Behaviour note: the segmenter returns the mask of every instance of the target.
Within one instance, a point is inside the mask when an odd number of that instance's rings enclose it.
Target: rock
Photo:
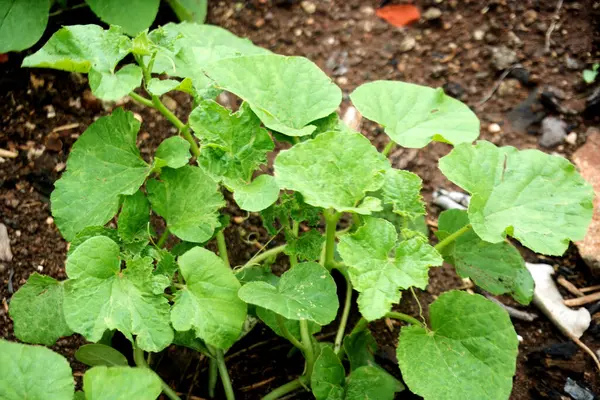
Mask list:
[[[163,103],[169,110],[174,112],[178,107],[178,105],[176,101],[171,97],[167,95],[164,95],[161,100],[162,100]]]
[[[538,15],[536,11],[530,9],[523,13],[523,21],[525,25],[530,25],[537,21]]]
[[[517,53],[513,50],[505,46],[499,46],[497,47],[492,47],[491,51],[492,53],[492,64],[495,69],[499,71],[507,69],[514,64],[518,62]]]
[[[539,144],[544,147],[553,147],[564,142],[567,135],[566,127],[567,129],[567,123],[558,118],[554,117],[546,117],[542,122],[541,126],[542,134],[539,141]]]
[[[13,257],[11,250],[10,241],[8,234],[7,228],[4,224],[0,223],[0,261],[11,262]]]
[[[421,15],[424,19],[429,21],[439,19],[442,15],[442,11],[439,9],[434,7],[430,7]]]
[[[519,81],[515,79],[507,79],[502,81],[498,87],[498,95],[501,97],[507,97],[514,96],[521,87],[521,85]]]
[[[576,382],[569,377],[568,377],[564,387],[564,391],[574,400],[595,400],[595,395],[589,390]]]
[[[458,83],[454,82],[448,82],[443,85],[443,89],[446,94],[450,96],[459,100],[463,97],[465,93],[465,89]]]
[[[400,42],[399,47],[399,51],[402,53],[408,52],[414,48],[416,44],[416,39],[412,36],[408,35],[404,37],[404,39]]]
[[[510,30],[507,34],[509,44],[510,44],[516,47],[521,47],[523,44],[522,40],[513,32],[511,31]]]
[[[430,74],[432,78],[439,78],[447,74],[448,70],[447,65],[437,64],[433,66],[431,70],[431,74]]]
[[[307,13],[310,14],[314,14],[316,11],[316,4],[310,1],[302,1],[301,4],[302,9]]]
[[[362,14],[366,16],[370,16],[375,14],[375,11],[373,7],[366,5],[364,5],[360,7],[360,11]]]
[[[589,128],[586,134],[587,138],[586,143],[573,154],[573,161],[583,178],[592,185],[595,193],[593,218],[586,235],[582,241],[576,243],[582,258],[589,267],[595,276],[600,276],[600,156],[600,130],[596,128]]]
[[[495,123],[493,123],[488,126],[488,132],[495,134],[501,132],[501,128],[499,124]]]
[[[570,132],[565,139],[565,143],[566,142],[571,145],[575,145],[577,141],[578,136],[576,132]]]
[[[567,69],[574,70],[578,70],[582,68],[582,67],[578,60],[567,55],[565,59],[565,64],[567,68]]]
[[[509,72],[508,77],[513,78],[517,80],[523,85],[528,86],[531,84],[530,79],[530,73],[527,69],[523,68],[514,68]]]
[[[485,35],[485,31],[478,29],[473,32],[473,38],[477,41],[481,41],[484,39]]]

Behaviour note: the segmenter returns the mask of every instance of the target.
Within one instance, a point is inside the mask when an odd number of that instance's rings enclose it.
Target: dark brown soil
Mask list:
[[[296,0],[254,0],[245,2],[211,1],[208,20],[277,53],[307,56],[327,72],[345,92],[344,109],[348,106],[347,94],[363,82],[381,78],[450,88],[475,110],[482,122],[482,137],[497,144],[526,148],[538,147],[539,120],[523,133],[507,115],[535,90],[551,84],[565,92],[564,106],[581,112],[588,89],[581,84],[581,70],[598,60],[598,16],[600,8],[593,0],[565,1],[553,36],[550,55],[543,52],[545,36],[556,6],[555,1],[523,0],[472,1],[414,1],[423,10],[432,5],[442,10],[441,20],[418,23],[407,29],[394,28],[372,14],[378,0],[318,0],[315,14],[307,14]],[[48,200],[54,181],[61,175],[71,145],[93,120],[108,113],[115,105],[104,104],[91,96],[85,76],[60,72],[18,69],[22,56],[11,53],[8,62],[0,65],[0,148],[19,152],[18,157],[0,162],[0,222],[8,227],[14,259],[0,265],[0,337],[15,340],[7,310],[11,296],[35,270],[63,280],[66,246],[51,219]],[[522,338],[512,399],[567,398],[563,390],[567,376],[600,392],[600,380],[592,362],[581,350],[568,360],[543,355],[539,350],[567,341],[543,315],[534,322],[515,321],[515,329]],[[226,358],[239,399],[256,399],[301,373],[303,366],[300,354],[287,355],[292,346],[260,325],[231,349]],[[154,358],[153,365],[173,388],[192,399],[206,398],[206,361],[191,351],[172,347]],[[450,150],[445,144],[433,144],[422,150],[395,150],[390,157],[396,166],[417,172],[424,180],[424,196],[430,204],[432,191],[439,186],[452,187],[437,169],[437,160]],[[252,214],[249,219],[235,218],[226,231],[233,265],[243,265],[267,238],[258,217]],[[489,100],[478,106],[501,76],[491,65],[491,48],[505,45],[515,50],[522,65],[530,74],[527,85],[508,77]],[[122,106],[137,113],[143,121],[139,142],[143,154],[148,156],[161,140],[174,132],[159,114],[127,102]],[[523,250],[527,261],[548,263],[580,287],[599,283],[590,277],[574,248],[565,257],[548,259]],[[378,359],[387,370],[399,376],[394,355],[400,324],[381,321],[370,325],[381,347]],[[464,285],[450,266],[432,270],[429,290],[416,293],[427,317],[427,305],[440,293]],[[578,135],[576,143],[543,150],[569,156],[584,142],[588,126],[598,125],[598,119],[584,119],[580,113],[569,115],[538,106],[538,111],[561,116]],[[59,340],[53,349],[69,358],[78,377],[84,369],[71,355],[85,340],[75,336]],[[84,10],[71,17],[67,12],[51,21],[46,37],[60,25],[93,21],[93,16]],[[595,350],[600,348],[600,315],[596,312],[592,327],[581,339]],[[380,128],[370,123],[363,123],[363,132],[381,147],[386,140]],[[189,99],[181,95],[172,97],[178,115],[184,119],[191,107]],[[399,309],[412,315],[420,313],[415,299],[406,292]],[[414,49],[402,53],[400,43],[409,35],[417,40]],[[429,219],[434,226],[439,209],[429,204]],[[161,10],[159,22],[163,23],[173,18],[168,10]],[[334,326],[321,332],[322,340],[331,340]],[[567,56],[579,62],[579,69],[568,69]],[[489,133],[488,126],[494,122],[502,126],[499,133]],[[231,205],[227,211],[233,216],[246,216]],[[484,30],[484,40],[474,40],[475,30]],[[293,398],[311,398],[302,392]],[[539,314],[534,306],[523,308]],[[355,309],[350,323],[359,317]],[[510,305],[511,299],[500,299]]]

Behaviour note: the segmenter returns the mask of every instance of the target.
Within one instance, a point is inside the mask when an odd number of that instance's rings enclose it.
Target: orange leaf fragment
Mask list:
[[[399,5],[389,5],[376,10],[376,15],[393,25],[397,27],[403,27],[411,24],[419,20],[421,15],[419,10],[416,6],[409,4],[401,4]]]

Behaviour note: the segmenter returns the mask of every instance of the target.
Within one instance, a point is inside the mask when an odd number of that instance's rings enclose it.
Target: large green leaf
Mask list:
[[[438,252],[428,244],[426,238],[416,235],[409,239],[398,242],[397,232],[393,224],[383,219],[367,217],[364,224],[354,234],[341,236],[338,250],[344,262],[349,268],[349,274],[354,287],[360,294],[358,300],[359,308],[363,316],[370,321],[383,317],[391,309],[391,305],[398,302],[400,298],[400,290],[415,286],[424,290],[428,282],[428,267],[441,265],[443,261]],[[393,250],[394,257],[389,257]]]
[[[121,26],[127,34],[134,35],[141,31],[150,27],[157,14],[160,0],[130,0],[125,3],[119,0],[85,0],[92,10],[100,19],[108,24]]]
[[[147,368],[122,366],[116,367],[96,366],[85,372],[83,379],[83,386],[86,400],[153,400],[157,399],[161,392],[161,380],[151,369]]]
[[[190,150],[190,142],[179,136],[174,136],[166,139],[159,145],[156,151],[154,163],[155,167],[161,168],[165,166],[176,169],[187,165],[191,157]]]
[[[516,333],[505,310],[481,296],[458,291],[451,291],[441,295],[430,307],[431,330],[418,326],[402,327],[397,354],[400,368],[405,382],[411,391],[429,400],[508,400],[511,390],[518,349],[518,342]]]
[[[481,240],[472,230],[461,236],[441,251],[446,261],[454,265],[458,274],[464,278],[469,277],[479,286],[495,295],[510,293],[520,304],[528,304],[532,299],[534,288],[534,281],[526,267],[525,263],[518,250],[505,240],[499,243],[491,243]],[[467,212],[462,210],[447,210],[440,215],[438,223],[439,230],[436,234],[440,240],[457,231],[469,223]]]
[[[320,354],[315,361],[313,371],[311,378],[311,388],[316,400],[343,400],[344,396],[345,370],[340,360],[333,350],[330,346],[326,346],[321,349]]]
[[[176,14],[180,21],[190,21],[200,23],[204,23],[207,13],[208,0],[166,0]]]
[[[148,235],[148,227],[150,216],[150,205],[144,193],[140,190],[130,196],[125,196],[118,220],[118,229],[119,237],[125,242],[133,242],[133,241],[146,239]]]
[[[311,134],[316,128],[311,122],[329,115],[337,109],[342,99],[342,91],[314,63],[304,57],[290,57],[268,54],[225,59],[213,64],[206,70],[207,74],[217,82],[218,87],[236,94],[247,102],[267,128],[291,136],[303,136]]]
[[[220,226],[218,218],[218,210],[225,205],[223,197],[218,188],[217,183],[200,168],[188,165],[178,169],[165,168],[161,173],[159,180],[153,179],[147,182],[147,191],[152,207],[156,213],[166,219],[167,225],[173,234],[186,241],[202,243],[210,239],[216,228]]]
[[[73,146],[67,162],[67,170],[57,182],[51,196],[52,213],[57,226],[65,238],[69,241],[85,228],[94,225],[104,225],[118,212],[120,195],[133,195],[144,182],[151,168],[142,159],[136,145],[136,139],[140,124],[131,113],[118,108],[110,115],[99,119],[89,126]]]
[[[150,39],[159,46],[153,69],[155,73],[166,73],[171,76],[188,78],[192,80],[194,87],[199,91],[206,90],[213,82],[206,76],[203,69],[213,62],[226,58],[255,54],[269,54],[268,50],[253,45],[250,40],[241,38],[222,28],[210,25],[204,25],[188,22],[178,24],[170,23],[150,33]]]
[[[479,135],[479,121],[475,114],[465,104],[445,94],[441,88],[437,89],[402,82],[390,81],[374,81],[359,86],[350,96],[353,103],[363,116],[384,126],[386,132],[393,141],[405,147],[414,148],[422,148],[433,140],[455,144],[474,141]]]
[[[347,380],[345,400],[362,400],[366,399],[389,400],[393,400],[396,392],[404,391],[404,386],[395,378],[380,367],[372,366],[362,366],[351,373]],[[437,379],[433,375],[431,379]]]
[[[275,161],[275,176],[281,188],[299,191],[303,195],[305,202],[314,206],[334,209],[340,212],[353,212],[365,214],[382,209],[379,201],[369,197],[360,205],[367,192],[379,190],[384,182],[384,173],[389,167],[389,161],[372,146],[367,138],[357,133],[345,133],[332,131],[320,135],[313,139],[300,143],[285,151],[280,152]]]
[[[203,248],[195,247],[178,258],[180,271],[185,280],[185,287],[176,292],[175,303],[171,312],[171,321],[174,328],[179,331],[195,330],[197,336],[209,345],[224,349],[229,348],[240,336],[246,317],[247,305],[238,298],[237,293],[241,286],[232,271],[217,255]]]
[[[58,338],[71,335],[72,331],[66,324],[62,309],[63,299],[63,283],[57,281],[50,277],[34,273],[29,278],[26,284],[19,289],[13,296],[10,303],[10,315],[14,322],[14,328],[15,336],[23,342],[39,344],[50,346],[54,344]]]
[[[256,305],[275,312],[288,319],[297,320],[309,320],[321,325],[326,325],[335,319],[338,307],[338,301],[335,282],[327,270],[315,262],[301,263],[284,273],[276,287],[266,282],[249,282],[240,289],[238,293],[239,297],[247,303]]]
[[[408,171],[394,169],[392,168],[386,171],[385,178],[385,182],[382,188],[382,195],[384,203],[392,205],[393,212],[401,216],[411,220],[417,217],[425,214],[425,205],[420,194],[422,185],[422,181],[419,176]]]
[[[169,303],[162,295],[154,293],[155,285],[160,284],[152,274],[153,264],[150,257],[128,260],[126,269],[122,271],[119,246],[112,240],[104,236],[97,236],[89,239],[79,246],[67,259],[66,271],[70,279],[65,284],[64,302],[63,307],[67,324],[76,332],[81,334],[91,341],[99,341],[106,330],[119,330],[132,341],[136,334],[136,343],[142,350],[157,352],[169,345],[174,337],[169,321]]]
[[[504,240],[506,234],[514,237],[527,247],[539,253],[554,255],[561,255],[566,249],[570,240],[576,241],[583,239],[592,216],[594,191],[591,186],[585,182],[569,161],[561,157],[548,155],[537,150],[529,150],[519,151],[513,147],[497,147],[490,142],[480,141],[475,145],[465,144],[458,146],[449,154],[440,160],[440,170],[453,182],[473,195],[468,210],[469,218],[477,235],[487,242],[498,243]]]
[[[80,347],[75,354],[75,358],[80,362],[90,366],[97,366],[102,365],[111,367],[112,366],[128,366],[128,360],[124,355],[117,350],[107,345],[97,343],[93,344],[87,344]]]
[[[6,53],[10,51],[20,51],[28,48],[35,44],[40,38],[44,32],[47,24],[50,5],[50,1],[28,0],[5,0],[0,3],[0,53]]]
[[[74,382],[70,365],[65,358],[44,347],[36,346],[31,346],[10,342],[0,339],[0,400],[45,400],[49,399],[56,400],[72,400],[74,395]]]

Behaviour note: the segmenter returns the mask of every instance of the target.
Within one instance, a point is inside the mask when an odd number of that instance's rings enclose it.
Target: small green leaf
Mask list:
[[[297,256],[300,261],[316,261],[320,256],[325,238],[320,232],[312,228],[310,231],[304,233],[297,238],[290,235],[286,235],[286,239],[287,245],[284,251],[287,255]]]
[[[389,167],[389,161],[373,147],[367,138],[357,133],[327,132],[305,142],[295,145],[291,149],[280,152],[275,161],[275,176],[281,188],[299,191],[307,203],[317,207],[332,208],[340,212],[352,212],[366,214],[382,209],[379,200],[371,201],[358,205],[367,192],[379,190],[384,182],[384,173]]]
[[[422,185],[422,181],[419,176],[408,171],[393,169],[389,169],[385,175],[385,182],[382,188],[383,199],[384,203],[392,205],[394,212],[401,216],[406,217],[412,220],[421,215],[425,215],[425,206],[420,193]]]
[[[39,346],[31,346],[10,342],[0,339],[0,400],[45,400],[49,399],[56,400],[72,400],[74,395],[74,382],[70,365],[65,358],[49,349]]]
[[[208,357],[213,357],[210,352],[205,343],[201,339],[197,338],[195,330],[192,329],[185,332],[175,331],[174,337],[173,344],[186,347],[192,349],[205,355]]]
[[[220,88],[232,92],[247,102],[266,127],[289,136],[303,136],[311,134],[316,128],[311,122],[329,115],[337,109],[342,99],[342,91],[314,63],[304,57],[290,57],[268,54],[223,59],[209,66],[206,71],[209,77],[215,80]]]
[[[85,0],[92,10],[101,20],[110,25],[117,25],[122,27],[127,34],[134,35],[141,31],[150,27],[157,14],[159,6],[159,0],[131,0],[126,3],[118,0]]]
[[[50,5],[50,1],[22,0],[7,0],[0,3],[0,36],[0,53],[6,53],[10,51],[19,51],[24,50],[34,45],[44,33],[47,24]]]
[[[171,7],[177,16],[180,21],[188,21],[200,23],[204,23],[206,18],[207,12],[208,0],[166,0]]]
[[[157,166],[160,168],[167,166],[174,169],[180,168],[188,164],[190,157],[191,159],[190,148],[190,142],[179,136],[174,136],[166,139],[158,146],[155,155],[155,167]]]
[[[498,243],[489,243],[480,239],[472,230],[461,236],[448,246],[443,249],[442,254],[446,261],[454,265],[458,274],[463,278],[471,278],[477,285],[495,295],[507,293],[511,294],[515,300],[522,304],[529,304],[532,298],[534,289],[534,281],[526,267],[525,263],[518,250],[509,243],[505,241]],[[457,231],[469,223],[467,212],[462,210],[448,210],[441,214],[438,221],[439,230],[436,234],[440,240]]]
[[[477,117],[465,104],[445,94],[441,88],[437,89],[402,82],[390,81],[374,81],[359,86],[350,96],[353,103],[363,116],[384,126],[386,132],[393,141],[404,147],[415,148],[422,148],[432,141],[444,142],[452,144],[471,142],[479,136],[479,121]]]
[[[274,275],[269,265],[257,265],[251,265],[240,268],[233,270],[236,277],[240,282],[243,285],[249,282],[258,281],[262,281],[267,282],[275,286],[279,280],[278,276]]]
[[[364,329],[357,332],[353,332],[345,337],[343,343],[344,351],[350,363],[351,369],[353,371],[363,366],[376,365],[374,355],[378,348],[376,341],[368,329]]]
[[[335,282],[327,270],[318,264],[313,262],[299,264],[282,275],[276,287],[266,282],[250,282],[243,286],[238,293],[240,298],[247,303],[256,305],[273,311],[288,319],[297,320],[309,320],[321,325],[326,325],[335,319],[338,307],[338,301]]]
[[[430,307],[431,330],[418,326],[402,327],[397,354],[400,368],[405,382],[411,391],[429,400],[503,400],[508,398],[511,392],[518,348],[517,336],[506,311],[481,296],[458,291],[451,291],[441,295]]]
[[[283,193],[280,198],[280,201],[261,211],[261,216],[263,221],[263,225],[270,235],[274,235],[278,233],[280,229],[275,225],[281,225],[281,228],[286,228],[290,229],[292,226],[291,220],[298,222],[298,223],[305,222],[310,226],[316,226],[320,223],[321,217],[321,209],[309,205],[304,202],[300,193],[297,192],[293,193]]]
[[[115,366],[128,366],[127,358],[117,350],[109,346],[101,344],[88,344],[80,347],[75,354],[75,358],[80,362],[92,367],[102,365],[110,367]]]
[[[156,267],[153,273],[156,275],[164,275],[171,279],[178,268],[177,264],[175,260],[175,256],[170,252],[168,250],[156,248],[156,247],[149,246],[145,249],[143,254],[152,257],[156,262]]]
[[[175,89],[182,83],[176,80],[170,79],[161,80],[157,78],[152,78],[147,85],[147,90],[152,94],[157,96],[161,96],[166,93]]]
[[[167,225],[173,234],[186,241],[201,243],[209,240],[219,225],[218,216],[218,210],[225,205],[222,195],[219,190],[216,182],[198,167],[188,165],[178,169],[165,168],[161,171],[160,180],[153,179],[148,181],[146,186],[150,202],[154,211],[167,220]]]
[[[507,234],[518,240],[525,246],[539,253],[551,255],[562,255],[571,240],[575,241],[583,239],[592,217],[594,192],[590,184],[586,183],[569,161],[561,157],[548,155],[537,150],[529,150],[519,151],[513,147],[498,147],[486,141],[480,141],[475,145],[465,144],[458,146],[449,154],[440,160],[440,168],[447,178],[473,195],[468,210],[469,218],[474,230],[482,240],[492,243],[502,242]]]
[[[181,273],[186,281],[185,287],[177,292],[171,314],[171,321],[174,328],[178,331],[186,331],[193,328],[197,336],[208,344],[222,349],[226,349],[233,345],[241,334],[247,311],[247,306],[237,297],[237,292],[241,286],[231,270],[217,255],[203,248],[197,247],[190,250],[178,258]]]
[[[366,399],[389,400],[393,400],[395,393],[405,390],[404,386],[395,378],[384,370],[379,367],[373,366],[362,366],[351,373],[347,381],[345,400],[362,400]],[[434,380],[438,377],[434,375],[429,378]]]
[[[63,308],[67,323],[74,331],[83,335],[90,341],[99,341],[106,330],[120,330],[129,340],[133,341],[132,335],[136,335],[136,343],[142,350],[157,352],[163,349],[171,343],[173,334],[169,321],[169,305],[167,299],[153,292],[154,279],[152,274],[153,264],[150,257],[132,259],[127,261],[127,268],[121,272],[120,266],[121,262],[119,246],[112,240],[104,236],[97,236],[89,239],[79,246],[67,259],[66,270],[70,279],[65,282],[65,288]]]
[[[97,236],[105,236],[109,238],[115,242],[121,245],[121,239],[117,229],[110,228],[102,226],[89,226],[80,231],[70,243],[67,255],[71,255],[77,248],[80,245],[90,238]]]
[[[322,133],[333,131],[337,131],[345,133],[353,133],[354,131],[348,127],[339,116],[337,112],[334,112],[329,115],[325,117],[311,122],[311,125],[317,126],[315,130],[311,135],[311,139]]]
[[[267,208],[277,201],[279,195],[280,189],[275,180],[271,175],[266,174],[262,174],[252,181],[251,183],[234,188],[234,199],[241,209],[252,212],[256,212],[261,211]]]
[[[102,117],[92,124],[74,144],[67,162],[67,170],[57,182],[51,196],[52,213],[56,224],[65,238],[70,241],[87,226],[104,225],[118,212],[120,195],[133,195],[144,182],[151,169],[142,159],[136,145],[136,138],[140,125],[131,112],[125,112],[119,107],[110,116]]]
[[[598,75],[600,66],[600,64],[597,63],[593,65],[592,69],[587,69],[583,70],[582,77],[583,75],[583,80],[588,84],[589,84],[593,83],[596,79]]]
[[[345,370],[340,360],[333,350],[330,346],[324,346],[314,364],[313,372],[311,378],[311,388],[316,400],[344,400],[344,391],[343,386],[345,382]]]
[[[9,310],[11,318],[13,319],[15,336],[23,342],[52,346],[58,338],[71,335],[73,331],[68,327],[63,314],[63,282],[59,282],[50,277],[34,273],[29,278],[26,284],[19,289],[12,297]]]
[[[146,197],[142,191],[140,190],[130,196],[126,196],[124,199],[122,208],[118,220],[118,233],[120,238],[125,242],[130,243],[137,240],[142,240],[146,239],[148,235],[147,232],[150,216],[150,206]]]
[[[86,400],[86,397],[84,392],[82,391],[76,391],[74,395],[73,400]]]
[[[85,394],[87,400],[156,400],[161,392],[161,379],[149,368],[119,366],[115,367],[97,366],[86,371],[83,378],[83,387]]]
[[[261,307],[257,307],[256,312],[257,316],[275,333],[280,336],[284,337],[283,333],[279,325],[278,316],[284,320],[284,324],[289,333],[301,342],[300,324],[298,320],[287,319],[267,309]],[[310,335],[317,333],[321,330],[321,326],[311,321],[307,321],[308,327]]]
[[[365,222],[353,235],[344,235],[340,240],[338,250],[343,260],[349,267],[348,271],[354,287],[360,294],[358,300],[360,312],[369,321],[381,318],[391,309],[391,305],[398,302],[400,298],[400,290],[415,286],[424,290],[428,282],[428,267],[441,265],[443,261],[439,253],[427,243],[427,239],[418,235],[397,243],[397,235],[396,230],[390,222],[377,218],[365,218]],[[393,251],[394,257],[388,255]]]
[[[140,86],[142,79],[142,70],[139,66],[128,64],[114,73],[108,72],[100,72],[94,69],[91,69],[88,76],[91,90],[96,97],[109,101],[114,101],[118,100]]]

